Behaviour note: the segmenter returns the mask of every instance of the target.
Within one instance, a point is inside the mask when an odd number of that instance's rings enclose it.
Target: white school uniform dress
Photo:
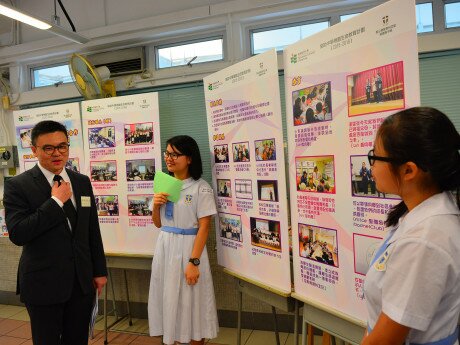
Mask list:
[[[435,195],[424,201],[400,219],[398,226],[391,228],[386,237],[388,245],[381,255],[377,254],[366,276],[364,290],[368,314],[368,329],[374,328],[380,313],[384,313],[395,322],[411,328],[404,344],[426,344],[444,339],[456,332],[460,311],[460,213],[453,196],[450,192],[444,192]],[[459,344],[458,340],[453,340],[450,344]]]
[[[188,285],[184,276],[185,269],[190,259],[196,235],[184,235],[161,231],[157,241],[152,266],[148,306],[149,326],[150,336],[156,336],[163,335],[163,343],[172,345],[176,341],[187,344],[191,340],[200,340],[204,338],[216,338],[218,330],[218,322],[214,291],[206,245],[201,255],[199,268],[200,274],[197,284],[193,286]],[[202,179],[196,180],[189,178],[184,181],[179,201],[174,204],[172,219],[168,219],[165,214],[165,204],[160,208],[161,222],[162,226],[174,227],[183,229],[198,228],[198,220],[203,217],[217,214],[213,191],[207,182]]]

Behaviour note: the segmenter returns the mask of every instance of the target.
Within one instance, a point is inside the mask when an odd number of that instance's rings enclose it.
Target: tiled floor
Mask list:
[[[5,305],[0,305],[0,345],[32,345],[29,319],[27,312],[24,307]],[[109,345],[161,345],[161,338],[135,334],[128,332],[148,332],[148,325],[147,320],[141,319],[132,319],[133,325],[129,326],[128,321],[124,320],[116,325],[116,329],[125,333],[111,331],[108,335]],[[275,335],[273,332],[243,329],[242,332],[242,345],[276,345]],[[223,328],[221,327],[217,338],[208,340],[206,345],[218,345],[223,344],[232,345],[236,344],[236,339],[237,333],[235,328]],[[103,319],[96,324],[95,339],[88,341],[92,345],[104,345],[103,324]],[[283,345],[294,345],[294,338],[293,334],[285,333],[280,333],[280,343]],[[315,344],[321,344],[321,337],[315,337]],[[113,317],[109,322],[113,321]]]

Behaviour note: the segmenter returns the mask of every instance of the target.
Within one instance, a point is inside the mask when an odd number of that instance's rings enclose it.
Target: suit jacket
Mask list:
[[[77,206],[77,227],[71,231],[64,211],[51,197],[51,187],[39,167],[35,167],[5,182],[4,195],[5,216],[10,240],[15,244],[23,247],[18,269],[17,295],[19,294],[23,303],[42,305],[61,303],[66,301],[70,298],[75,279],[77,279],[84,293],[90,293],[94,288],[92,281],[94,277],[107,275],[105,258],[94,197],[89,177],[66,169],[71,183]],[[82,197],[90,198],[90,206],[82,205]]]

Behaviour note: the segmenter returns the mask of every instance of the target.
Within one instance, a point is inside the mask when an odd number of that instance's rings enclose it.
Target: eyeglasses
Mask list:
[[[375,156],[374,153],[374,149],[373,149],[368,152],[368,159],[370,166],[372,166],[374,165],[376,160],[388,162],[395,162],[396,160],[392,158],[388,157]]]
[[[66,143],[67,144],[61,144],[57,146],[50,145],[46,145],[39,147],[38,145],[37,147],[42,149],[46,154],[51,156],[57,150],[59,153],[63,154],[68,152],[70,144]]]
[[[183,156],[185,155],[183,154],[181,154],[173,152],[164,151],[163,154],[163,155],[165,159],[170,158],[173,160],[177,160],[178,157]]]

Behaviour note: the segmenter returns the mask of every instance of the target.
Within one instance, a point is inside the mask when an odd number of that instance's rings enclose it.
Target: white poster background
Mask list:
[[[139,254],[153,254],[158,231],[153,224],[150,210],[153,193],[153,179],[151,175],[145,180],[146,173],[154,166],[156,171],[161,169],[161,151],[159,121],[158,93],[149,93],[87,101],[82,102],[83,133],[87,165],[86,173],[91,179],[96,200],[98,204],[99,221],[105,250],[106,253]],[[118,207],[114,208],[113,203],[118,203]]]
[[[66,167],[76,170],[80,172],[84,172],[85,166],[82,137],[80,107],[79,102],[59,105],[42,107],[16,111],[13,112],[19,161],[19,168],[21,173],[35,166],[38,161],[31,151],[31,130],[38,122],[46,120],[52,120],[62,123],[66,128],[68,132],[70,146],[69,149],[69,161]]]
[[[276,52],[273,50],[246,60],[209,76],[204,79],[210,145],[212,158],[213,186],[216,195],[219,215],[216,219],[216,229],[218,260],[219,264],[241,275],[286,292],[290,292],[291,286],[289,264],[289,256],[287,206],[282,125]],[[227,185],[230,180],[230,189],[223,187]],[[256,146],[260,155],[256,158]],[[268,187],[272,187],[271,194]]]
[[[367,153],[372,147],[376,130],[384,118],[400,109],[416,106],[420,104],[418,56],[414,1],[394,0],[386,3],[288,47],[284,50],[286,96],[286,113],[289,143],[289,167],[295,292],[304,298],[312,300],[361,320],[365,320],[366,315],[362,292],[364,275],[354,270],[362,271],[363,260],[374,247],[363,248],[362,239],[355,255],[354,235],[366,235],[368,239],[382,238],[385,216],[389,208],[399,201],[374,190],[370,182],[364,188],[365,182],[357,175],[364,161],[368,170]],[[296,99],[305,96],[306,102],[315,108],[318,101],[311,96],[321,93],[322,107],[327,109],[323,112],[324,120],[320,121],[310,116],[308,121],[305,106],[299,118],[294,118],[294,112],[300,113]],[[371,88],[368,98],[362,85],[364,78],[369,77],[371,85],[378,72],[383,74],[383,99]],[[322,178],[329,186],[329,192],[318,192],[315,187]],[[336,243],[331,244],[317,238],[320,231],[326,232]],[[303,242],[315,244],[311,250],[307,249],[301,258]],[[355,175],[352,179],[351,161],[358,161],[361,166],[354,166]],[[327,101],[323,90],[330,86],[330,97]],[[393,82],[389,82],[389,75],[395,76]],[[319,166],[319,172],[314,171],[314,165]],[[310,180],[318,172],[317,179]]]

